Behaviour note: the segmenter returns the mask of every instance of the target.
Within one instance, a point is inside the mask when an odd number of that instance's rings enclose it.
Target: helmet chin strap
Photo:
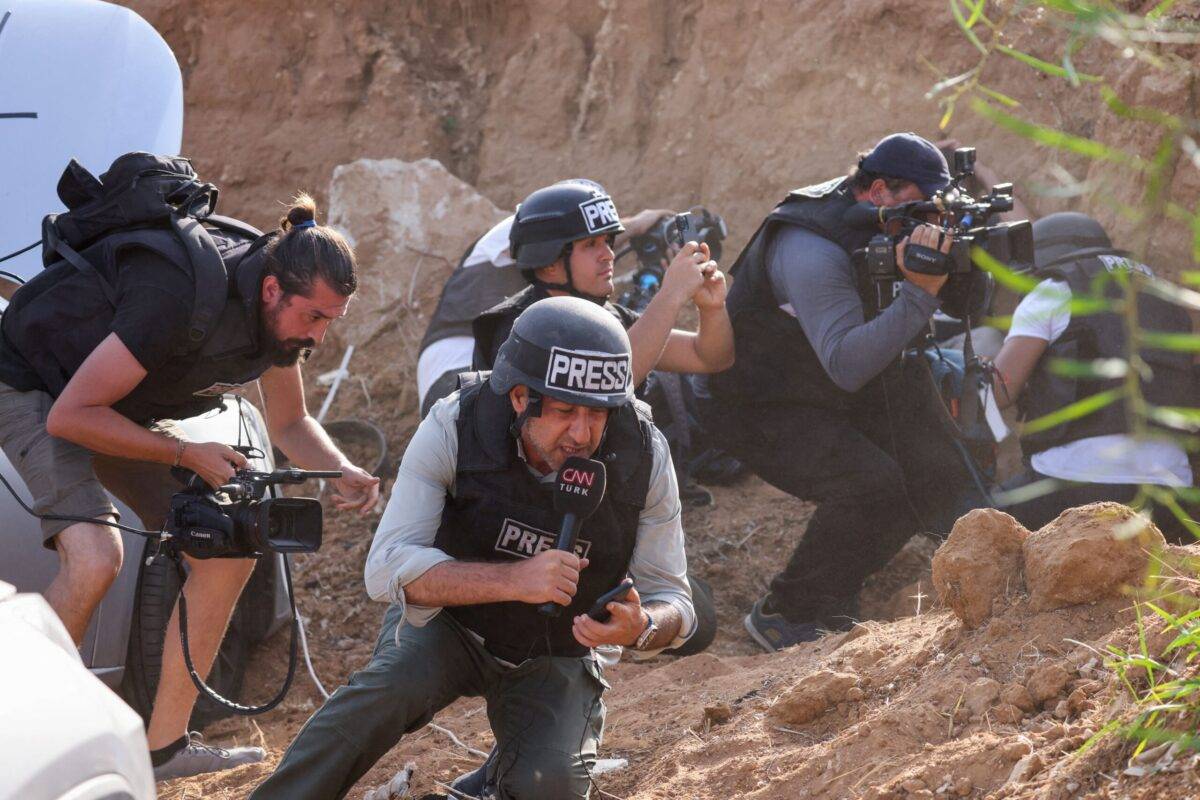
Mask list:
[[[527,387],[528,393],[527,402],[525,408],[516,417],[510,426],[509,431],[514,438],[519,439],[525,422],[530,418],[540,417],[542,409],[542,397],[541,393],[532,388]]]
[[[534,276],[532,282],[536,285],[548,290],[565,292],[573,296],[581,298],[602,306],[609,300],[608,296],[599,296],[586,293],[578,289],[574,284],[570,260],[574,242],[570,242],[565,245],[561,256],[567,280],[563,283],[550,283]]]

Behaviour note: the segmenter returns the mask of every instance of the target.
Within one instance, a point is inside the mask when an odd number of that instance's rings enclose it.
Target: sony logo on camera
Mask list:
[[[494,549],[499,552],[523,558],[530,558],[554,547],[558,538],[555,535],[507,517],[502,523],[501,530]],[[575,554],[580,558],[586,558],[590,549],[590,541],[579,539],[575,545]]]
[[[589,233],[594,234],[617,224],[619,220],[615,205],[609,196],[602,195],[584,202],[579,206]]]
[[[630,357],[626,355],[611,355],[573,351],[553,346],[548,362],[545,380],[546,386],[574,392],[613,394],[622,394],[626,391],[630,377]]]

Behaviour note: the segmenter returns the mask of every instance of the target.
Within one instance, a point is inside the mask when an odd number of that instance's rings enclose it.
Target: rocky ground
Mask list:
[[[731,257],[787,189],[841,173],[855,154],[889,131],[911,129],[933,137],[942,112],[925,94],[937,78],[970,68],[977,57],[943,4],[918,0],[659,4],[642,0],[467,0],[441,1],[332,0],[326,3],[130,0],[173,46],[183,69],[186,95],[185,152],[222,190],[222,211],[270,227],[286,197],[301,187],[317,194],[323,216],[351,236],[362,265],[362,292],[307,369],[312,406],[328,391],[316,376],[336,368],[348,344],[357,349],[329,419],[367,418],[385,430],[392,455],[400,454],[416,425],[414,371],[417,346],[442,282],[467,244],[537,185],[582,173],[607,183],[622,210],[703,203],[728,218]],[[604,755],[628,758],[632,767],[597,779],[606,796],[623,798],[1200,797],[1196,767],[1190,758],[1153,748],[1131,762],[1132,745],[1114,734],[1084,748],[1098,730],[1131,716],[1130,689],[1099,654],[1110,644],[1128,650],[1140,641],[1132,601],[1115,587],[1141,574],[1143,549],[1114,545],[1112,509],[1095,509],[1031,534],[996,516],[973,517],[930,566],[936,541],[916,537],[861,597],[867,621],[853,630],[775,655],[760,654],[741,629],[741,618],[801,535],[812,508],[753,479],[714,490],[716,506],[685,510],[690,560],[716,589],[720,631],[710,651],[690,658],[624,662],[612,671]],[[959,110],[945,133],[972,145],[1040,213],[1078,206],[1110,224],[1117,242],[1149,230],[1151,261],[1169,276],[1188,263],[1190,234],[1183,226],[1124,217],[1120,208],[1141,190],[1137,179],[1099,163],[1030,145]],[[322,552],[297,561],[297,587],[318,674],[330,689],[368,660],[383,609],[364,596],[360,573],[374,522],[330,516]],[[1157,143],[1147,126],[1101,111],[1095,94],[995,58],[982,74],[987,85],[1020,101],[1023,116],[1149,156]],[[163,798],[242,798],[264,777],[322,698],[302,674],[285,704],[261,718],[225,720],[206,731],[217,743],[260,743],[270,751],[266,764],[161,787]],[[1091,44],[1073,55],[1079,71],[1103,76],[1129,103],[1195,113],[1192,81]],[[420,792],[475,766],[479,758],[428,729],[406,739],[355,787],[356,800],[412,759]],[[1007,42],[1056,62],[1064,35],[1033,9],[1016,4]],[[256,652],[247,681],[247,699],[268,697],[283,679],[288,644],[284,632]],[[479,700],[450,706],[437,720],[478,750],[491,743]],[[1084,198],[1037,195],[1035,187],[1059,185],[1067,174],[1088,182]],[[1172,179],[1177,197],[1195,198],[1200,172],[1182,169]],[[1147,649],[1160,651],[1171,637],[1151,625]],[[1167,3],[1171,15],[1196,17],[1200,4]],[[1025,568],[1032,547],[1058,569]],[[1195,61],[1194,45],[1171,47],[1171,58]],[[1122,0],[1122,7],[1145,13],[1157,3]]]
[[[979,512],[961,521],[935,561],[930,582],[927,546],[915,540],[872,588],[878,599],[882,583],[904,584],[887,603],[864,596],[869,611],[884,617],[905,606],[910,615],[891,622],[867,620],[851,631],[774,655],[761,654],[743,633],[739,620],[809,509],[752,479],[718,492],[715,508],[688,511],[689,543],[700,572],[717,585],[721,631],[709,652],[682,659],[659,657],[643,663],[626,660],[613,671],[603,756],[629,758],[633,768],[600,777],[597,782],[607,795],[623,798],[904,798],[908,797],[1133,798],[1200,796],[1196,759],[1157,750],[1131,764],[1132,743],[1113,734],[1083,752],[1085,744],[1109,722],[1131,716],[1130,692],[1103,657],[1107,644],[1136,651],[1139,638],[1131,599],[1119,590],[1123,579],[1146,568],[1145,549],[1158,543],[1152,533],[1118,544],[1112,533],[1128,515],[1120,507],[1088,506],[1031,535],[998,512]],[[367,522],[336,520],[321,553],[303,560],[296,575],[318,673],[330,688],[368,659],[382,608],[364,598],[358,576],[371,532]],[[321,699],[302,675],[285,705],[262,718],[218,722],[206,733],[219,743],[261,743],[271,753],[266,764],[162,787],[164,800],[242,798],[263,778]],[[440,733],[426,730],[402,741],[350,794],[357,799],[413,760],[418,791],[433,790],[480,761]],[[477,750],[491,744],[481,700],[461,700],[436,719]],[[247,687],[252,696],[266,696],[283,677],[287,642],[282,633],[256,654]],[[1151,623],[1147,650],[1156,656],[1173,637]],[[1168,548],[1169,558],[1186,557],[1193,548]],[[1196,670],[1176,657],[1174,667],[1187,675]]]

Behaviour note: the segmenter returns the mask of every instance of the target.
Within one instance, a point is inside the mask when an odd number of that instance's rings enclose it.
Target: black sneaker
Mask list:
[[[768,652],[776,652],[800,643],[815,641],[820,638],[827,632],[823,624],[816,622],[791,623],[780,614],[763,611],[766,597],[756,602],[751,611],[744,619],[744,625],[751,638]]]

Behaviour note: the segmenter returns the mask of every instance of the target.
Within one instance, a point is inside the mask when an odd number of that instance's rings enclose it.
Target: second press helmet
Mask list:
[[[594,303],[572,296],[557,296],[538,301],[521,313],[500,349],[488,384],[498,394],[504,394],[517,385],[526,385],[532,392],[568,403],[596,407],[617,408],[631,401],[634,394],[631,349],[627,333],[613,315]]]
[[[552,264],[561,254],[568,243],[602,234],[616,234],[624,231],[613,200],[600,184],[586,179],[571,179],[534,191],[518,206],[510,233],[510,254],[519,268],[532,270]]]

